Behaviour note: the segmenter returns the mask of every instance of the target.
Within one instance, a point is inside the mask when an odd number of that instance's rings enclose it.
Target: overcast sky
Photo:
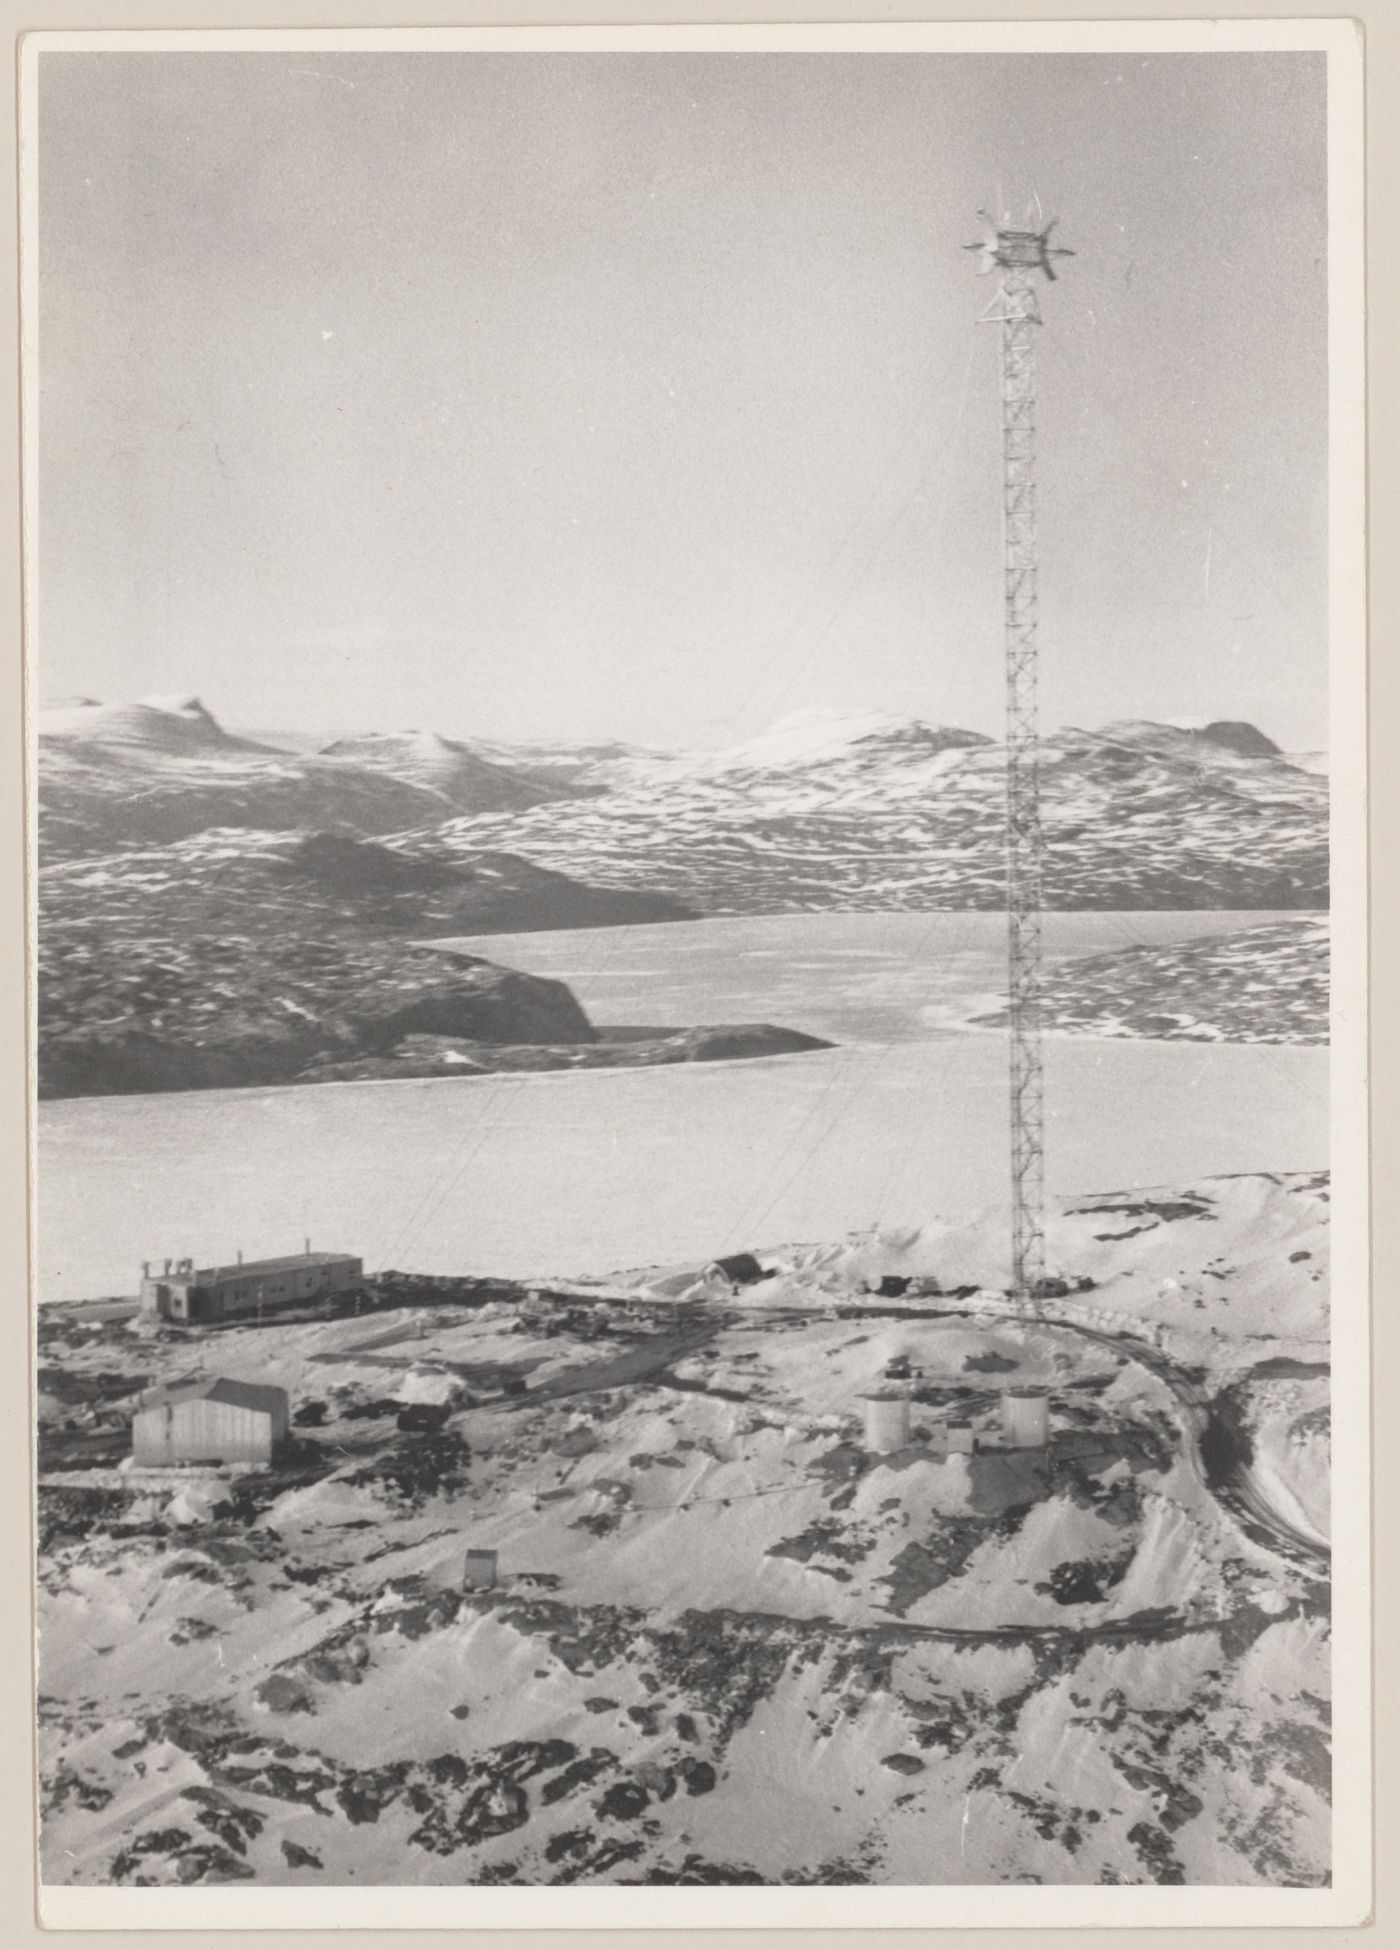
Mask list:
[[[977,205],[1037,193],[1076,253],[1041,299],[1041,528],[1044,697],[1048,721],[1246,716],[1292,749],[1325,744],[1326,355],[1324,65],[1322,56],[198,54],[43,54],[40,59],[40,681],[45,696],[194,691],[228,724],[318,730],[419,727],[510,738],[621,737],[658,745],[728,743],[799,707],[881,708],[996,732],[1001,709],[997,332],[973,323],[992,291],[958,247],[978,234]]]

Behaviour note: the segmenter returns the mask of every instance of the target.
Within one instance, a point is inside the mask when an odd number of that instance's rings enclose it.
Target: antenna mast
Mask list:
[[[1011,229],[983,214],[987,228],[982,242],[965,247],[979,253],[981,274],[1002,273],[997,296],[979,321],[1001,326],[1004,598],[1003,602],[1006,672],[1006,840],[1013,1294],[1025,1306],[1037,1304],[1045,1277],[1044,1192],[1044,1097],[1041,984],[1044,843],[1039,794],[1037,521],[1036,516],[1036,401],[1034,331],[1043,321],[1031,278],[1037,272],[1054,281],[1053,258],[1074,253],[1049,245],[1054,220],[1040,229]]]

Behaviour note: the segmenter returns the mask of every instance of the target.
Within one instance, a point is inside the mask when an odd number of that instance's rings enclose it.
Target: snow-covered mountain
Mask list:
[[[918,719],[881,712],[847,713],[813,707],[786,715],[758,736],[729,748],[680,755],[634,775],[658,777],[754,776],[776,771],[796,777],[802,771],[836,768],[853,787],[863,776],[885,768],[892,759],[932,758],[942,751],[985,745],[990,741],[978,733],[929,725]]]
[[[468,747],[486,761],[508,768],[517,775],[569,793],[588,793],[611,789],[635,775],[646,775],[668,755],[620,741],[582,742],[530,742],[514,744],[488,739],[471,739]]]
[[[235,761],[242,754],[272,755],[274,746],[226,732],[195,694],[181,693],[149,696],[132,703],[106,703],[87,697],[56,700],[39,709],[36,728],[48,762],[55,769],[102,761],[157,768],[172,761]]]
[[[372,733],[337,740],[321,748],[320,758],[378,770],[395,779],[417,785],[471,814],[519,809],[557,795],[561,788],[544,783],[540,778],[523,776],[519,769],[489,760],[474,746],[426,730],[395,733]]]
[[[40,833],[45,858],[175,841],[216,826],[391,835],[399,850],[442,856],[504,851],[599,886],[659,893],[704,913],[995,907],[1003,901],[1004,751],[979,733],[881,713],[800,712],[732,749],[665,755],[620,745],[510,746],[419,731],[345,737],[310,755],[229,737],[194,697],[112,706],[83,701],[54,709],[40,723]],[[1048,904],[1061,908],[1316,908],[1327,904],[1326,779],[1285,759],[1254,726],[1226,720],[1190,728],[1128,719],[1094,731],[1064,728],[1043,741]]]
[[[464,850],[498,845],[598,884],[652,887],[712,914],[794,910],[994,907],[1003,899],[1004,755],[1001,747],[976,733],[877,714],[840,718],[806,713],[733,750],[632,762],[610,791],[589,799],[540,805],[521,813],[450,820],[433,834],[434,846]],[[1042,802],[1047,831],[1047,903],[1058,908],[1280,908],[1327,904],[1326,784],[1272,752],[1244,747],[1269,741],[1235,724],[1197,730],[1126,720],[1095,732],[1067,727],[1044,740]]]
[[[83,698],[55,704],[38,713],[40,847],[44,857],[171,841],[214,827],[321,830],[371,835],[435,822],[453,813],[513,810],[556,796],[561,787],[510,772],[449,741],[418,733],[342,740],[321,752],[290,751],[226,733],[197,697],[153,696],[134,704],[106,704]]]

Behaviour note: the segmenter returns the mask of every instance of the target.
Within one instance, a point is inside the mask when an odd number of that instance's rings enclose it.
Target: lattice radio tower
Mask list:
[[[1035,329],[1043,322],[1032,278],[1055,279],[1054,258],[1074,253],[1049,245],[1055,219],[1041,228],[1014,229],[981,212],[987,227],[982,241],[965,247],[979,253],[982,274],[1001,273],[998,294],[979,321],[1001,325],[1004,588],[1006,683],[1006,831],[1013,1294],[1022,1304],[1033,1307],[1041,1296],[1045,1274],[1044,1191],[1044,1105],[1041,950],[1044,844],[1040,811],[1038,708]]]

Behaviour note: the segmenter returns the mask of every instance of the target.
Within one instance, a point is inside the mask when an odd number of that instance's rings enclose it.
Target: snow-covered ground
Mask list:
[[[1053,1248],[1092,1281],[1041,1324],[1008,1317],[996,1296],[874,1298],[867,1287],[892,1271],[949,1286],[997,1262],[986,1230],[935,1224],[761,1255],[782,1273],[745,1297],[660,1304],[645,1322],[613,1311],[591,1336],[498,1303],[164,1338],[48,1314],[40,1370],[49,1436],[150,1379],[215,1368],[286,1386],[301,1414],[302,1451],[275,1477],[162,1484],[52,1448],[41,1497],[41,1737],[47,1877],[83,1882],[775,1881],[1324,1883],[1328,1867],[1327,1627],[1323,1572],[1277,1552],[1210,1489],[1172,1373],[1237,1408],[1265,1494],[1308,1495],[1285,1450],[1319,1466],[1326,1345],[1326,1183],[1298,1175],[1190,1183],[1081,1199],[1059,1216]],[[940,1430],[955,1410],[992,1430],[1008,1382],[1050,1389],[1050,1449],[948,1454]],[[864,1451],[860,1395],[900,1355],[913,1363],[910,1445],[883,1458]],[[438,1402],[452,1412],[438,1435],[396,1430],[397,1403]],[[499,1552],[496,1588],[462,1591],[464,1549]],[[633,1275],[634,1291],[672,1292],[675,1269]]]
[[[975,1034],[927,1042],[845,1047],[790,1057],[662,1069],[54,1101],[39,1106],[39,1294],[48,1300],[133,1292],[142,1259],[190,1254],[203,1261],[298,1249],[307,1232],[320,1247],[361,1253],[370,1267],[568,1276],[745,1248],[764,1238],[817,1239],[936,1210],[950,1220],[1001,1205],[1005,1196],[1005,1053],[1000,1037]],[[1220,1172],[1323,1167],[1327,1163],[1325,1049],[1064,1040],[1047,1048],[1049,1185],[1063,1196],[1093,1185],[1144,1186]]]

